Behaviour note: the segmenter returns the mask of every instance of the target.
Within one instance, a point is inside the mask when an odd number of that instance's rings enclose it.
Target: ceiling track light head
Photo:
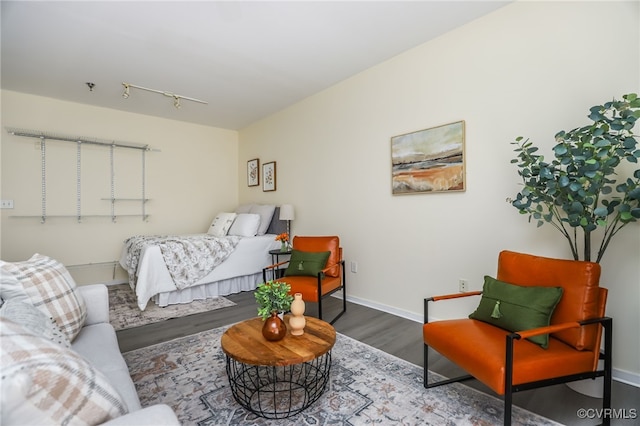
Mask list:
[[[122,96],[122,97],[126,99],[129,98],[130,92],[129,94],[130,89],[130,85],[125,83],[122,83],[125,88],[123,93]]]

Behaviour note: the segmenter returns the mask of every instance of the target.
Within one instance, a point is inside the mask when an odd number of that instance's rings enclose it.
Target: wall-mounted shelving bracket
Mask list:
[[[146,183],[145,179],[146,169],[146,152],[160,152],[160,150],[151,148],[148,144],[138,144],[126,142],[112,141],[97,138],[77,137],[62,135],[49,132],[26,130],[6,127],[6,129],[10,134],[27,138],[37,138],[40,144],[41,162],[41,214],[36,216],[32,215],[24,216],[9,216],[13,217],[39,217],[43,225],[49,217],[75,217],[80,224],[83,217],[110,217],[114,224],[117,216],[140,216],[144,221],[148,221],[149,216],[146,211],[146,204],[149,200],[146,196]],[[47,215],[47,145],[47,141],[71,142],[77,144],[76,159],[76,215],[59,215],[53,216]],[[109,148],[110,174],[110,198],[106,199],[110,201],[110,215],[82,215],[82,196],[81,192],[82,186],[82,148],[84,144],[96,145]],[[117,148],[141,150],[141,167],[142,179],[141,198],[126,199],[122,198],[116,198],[115,165],[114,152]],[[116,215],[115,201],[126,201],[141,201],[141,215]]]

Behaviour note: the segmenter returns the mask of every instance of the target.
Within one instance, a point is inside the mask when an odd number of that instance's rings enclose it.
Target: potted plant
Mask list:
[[[529,221],[536,219],[538,227],[548,222],[565,237],[569,244],[574,260],[591,261],[592,246],[591,239],[595,230],[601,228],[601,239],[595,261],[599,263],[612,238],[625,226],[640,219],[640,169],[636,169],[631,176],[621,176],[616,168],[624,161],[638,163],[640,150],[632,130],[640,116],[640,100],[635,93],[623,95],[623,100],[614,100],[592,107],[588,116],[594,123],[567,132],[561,131],[555,135],[556,144],[553,148],[554,159],[548,163],[542,155],[537,154],[538,148],[526,138],[518,137],[512,144],[516,145],[517,157],[510,162],[516,164],[524,186],[514,199],[507,200],[523,214],[529,214]],[[577,242],[581,236],[583,240],[583,255],[581,260]]]
[[[278,314],[289,311],[293,297],[289,293],[291,289],[289,284],[284,282],[272,281],[268,281],[259,285],[255,292],[255,298],[258,304],[258,315],[262,318],[265,323],[262,330],[263,336],[268,340],[273,341],[282,339],[286,333],[286,326]]]

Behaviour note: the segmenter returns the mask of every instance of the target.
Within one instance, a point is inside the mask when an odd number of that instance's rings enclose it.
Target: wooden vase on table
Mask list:
[[[304,334],[304,328],[306,324],[306,320],[304,316],[305,307],[305,303],[302,298],[302,293],[294,293],[294,299],[291,304],[290,310],[292,315],[289,318],[289,325],[290,331],[292,335],[297,336]]]
[[[287,330],[286,326],[283,320],[278,316],[278,312],[274,311],[269,318],[266,319],[262,329],[262,333],[265,339],[269,341],[276,341],[280,340],[285,337]]]

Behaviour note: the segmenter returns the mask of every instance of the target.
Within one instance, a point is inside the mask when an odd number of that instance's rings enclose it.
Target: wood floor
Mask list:
[[[338,332],[415,364],[423,367],[422,324],[360,305],[348,302],[347,312],[333,325]],[[122,330],[117,333],[121,351],[124,352],[240,321],[257,316],[257,306],[252,292],[244,292],[226,297],[238,305],[235,306],[175,319],[127,330]],[[580,419],[576,413],[581,409],[601,409],[601,400],[580,394],[563,384],[514,394],[514,404],[563,424],[572,425],[595,425],[601,422],[597,419]],[[617,410],[625,410],[626,414],[640,411],[640,388],[614,381],[612,389],[612,407]],[[462,373],[447,360],[434,352],[430,357],[431,370],[448,377],[453,377]],[[325,316],[330,318],[341,308],[341,299],[330,298]],[[613,425],[631,426],[640,424],[640,419],[627,419],[612,420]],[[491,395],[496,395],[491,390],[473,379],[464,383]],[[306,315],[317,315],[315,304],[307,303]]]

